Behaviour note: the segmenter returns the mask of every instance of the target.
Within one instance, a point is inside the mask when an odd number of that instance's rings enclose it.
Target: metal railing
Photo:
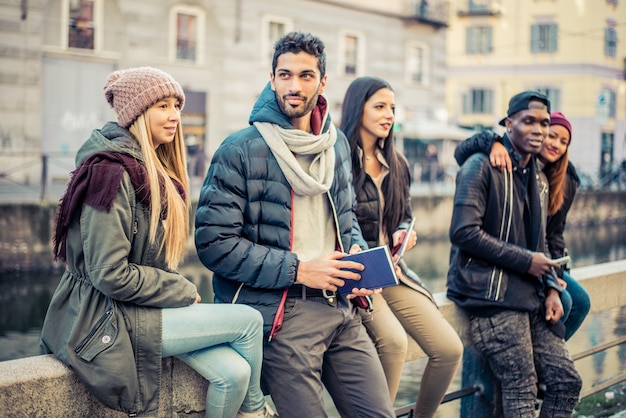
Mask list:
[[[608,389],[613,386],[626,381],[626,372],[620,372],[610,378],[585,390],[581,391],[580,398],[583,399],[590,396]],[[471,386],[447,393],[440,404],[444,404],[453,401],[460,400],[465,397],[472,396],[479,396],[484,395],[483,391],[484,387],[482,383],[478,383]],[[608,342],[601,344],[579,353],[572,355],[573,360],[577,361],[605,351],[612,348],[626,343],[626,336],[624,336]],[[413,418],[413,414],[416,404],[411,404],[395,409],[396,418]]]

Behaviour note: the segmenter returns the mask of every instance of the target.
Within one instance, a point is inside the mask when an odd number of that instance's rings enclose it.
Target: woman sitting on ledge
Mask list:
[[[156,415],[158,410],[162,356],[177,356],[210,382],[206,398],[206,417],[272,417],[259,385],[262,354],[262,319],[258,311],[245,305],[201,304],[196,286],[176,271],[182,259],[189,229],[189,191],[180,114],[186,99],[182,88],[171,76],[155,68],[141,67],[110,73],[104,89],[106,98],[117,114],[118,123],[110,122],[92,134],[77,153],[78,168],[74,171],[58,212],[54,248],[55,256],[66,262],[66,269],[52,298],[42,329],[41,346],[43,353],[54,353],[58,359],[72,368],[93,395],[106,406],[133,415]]]

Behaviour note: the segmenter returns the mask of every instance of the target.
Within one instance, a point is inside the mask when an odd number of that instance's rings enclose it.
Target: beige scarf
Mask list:
[[[298,129],[285,129],[275,124],[266,122],[254,122],[255,126],[259,131],[275,157],[282,171],[296,194],[308,196],[318,195],[326,192],[330,189],[334,176],[335,157],[334,146],[337,136],[337,132],[334,124],[330,123],[330,129],[319,135],[314,135]],[[315,155],[310,165],[308,174],[298,163],[294,154],[299,155]]]

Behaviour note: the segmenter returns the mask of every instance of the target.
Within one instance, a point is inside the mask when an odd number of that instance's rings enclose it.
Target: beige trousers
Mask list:
[[[395,401],[408,348],[407,333],[413,338],[429,358],[420,386],[416,409],[413,416],[417,418],[433,417],[453,378],[460,362],[463,351],[463,345],[458,335],[428,296],[401,283],[399,285],[385,288],[382,293],[373,295],[373,313],[368,313],[360,309],[363,323],[375,345],[385,373],[392,401]]]

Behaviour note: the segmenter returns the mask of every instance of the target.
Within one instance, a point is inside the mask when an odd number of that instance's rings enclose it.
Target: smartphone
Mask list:
[[[551,260],[558,263],[561,265],[564,265],[570,262],[571,259],[570,256],[565,256],[555,259]]]
[[[408,238],[410,233],[413,229],[416,219],[417,218],[413,217],[408,227],[404,236],[403,240],[400,245],[395,247],[392,251],[392,256],[398,255],[398,258],[394,265],[398,265],[397,264],[402,257],[405,251],[408,244],[409,239]]]

